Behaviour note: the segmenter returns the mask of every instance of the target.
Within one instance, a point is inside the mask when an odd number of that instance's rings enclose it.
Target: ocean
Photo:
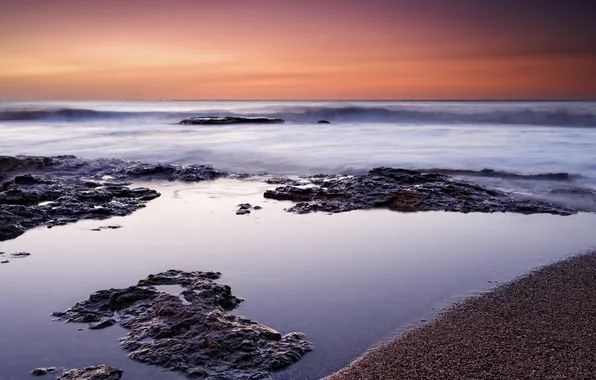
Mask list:
[[[120,158],[148,162],[209,164],[220,170],[285,175],[353,173],[381,166],[415,169],[460,169],[475,170],[490,169],[525,174],[564,172],[584,177],[584,183],[594,185],[596,177],[596,102],[465,102],[404,102],[338,101],[316,102],[294,101],[98,101],[8,102],[0,102],[0,153],[8,155],[53,155],[72,154],[85,158]],[[193,116],[256,116],[281,117],[287,123],[268,125],[178,125],[181,119]],[[315,124],[319,120],[327,120],[331,124]]]

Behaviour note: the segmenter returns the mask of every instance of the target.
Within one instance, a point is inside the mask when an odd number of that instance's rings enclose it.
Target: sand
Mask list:
[[[581,380],[596,379],[596,251],[547,266],[485,294],[467,300],[445,311],[435,320],[407,332],[389,342],[376,347],[355,362],[325,380],[416,379],[568,379]]]

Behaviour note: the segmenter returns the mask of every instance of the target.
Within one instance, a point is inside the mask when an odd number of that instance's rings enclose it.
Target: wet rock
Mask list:
[[[118,160],[80,160],[73,156],[39,157],[24,156],[12,157],[1,156],[0,161],[0,172],[4,177],[9,174],[15,176],[10,180],[3,182],[0,193],[0,241],[16,238],[29,229],[43,225],[50,227],[63,225],[84,219],[105,219],[110,217],[127,215],[145,206],[145,203],[160,196],[158,192],[145,188],[130,188],[122,181],[126,179],[144,179],[152,173],[164,173],[163,169],[154,169],[160,165],[153,165],[154,171],[149,170],[146,165]],[[196,181],[212,178],[220,173],[208,167],[190,166],[186,167],[172,167],[171,172],[165,170],[171,178],[189,178]],[[90,177],[102,178],[111,173],[115,181],[108,182],[101,180],[92,181]],[[23,173],[30,170],[34,173]],[[148,169],[145,173],[141,168]]]
[[[143,207],[145,203],[159,196],[156,191],[145,188],[139,188],[131,189],[122,185],[105,186],[93,189],[88,188],[75,179],[58,183],[42,183],[22,185],[13,182],[7,190],[0,192],[0,241],[15,238],[22,234],[27,229],[43,225],[52,226],[62,225],[83,219],[104,219],[114,216],[122,216],[127,215]]]
[[[172,181],[195,182],[209,180],[213,180],[227,175],[227,173],[215,170],[213,167],[204,165],[189,165],[181,166],[162,164],[131,163],[128,167],[122,168],[117,168],[101,173],[120,180],[163,180]]]
[[[102,318],[100,321],[93,323],[89,325],[89,329],[93,330],[97,330],[105,328],[113,325],[116,323],[114,319],[108,318]]]
[[[192,117],[194,118],[185,119],[179,122],[180,124],[191,125],[209,125],[232,124],[278,124],[286,122],[281,119],[276,118],[260,117]]]
[[[120,225],[108,225],[106,226],[102,226],[95,228],[91,229],[91,231],[99,231],[107,229],[119,229],[123,227]]]
[[[265,183],[275,185],[300,186],[299,185],[303,184],[301,181],[284,177],[273,177],[265,180],[264,181]]]
[[[25,252],[15,252],[17,253],[12,253],[10,256],[13,258],[23,258],[27,257],[31,255],[31,253]]]
[[[56,372],[56,368],[54,367],[46,367],[48,368],[39,367],[41,368],[37,368],[31,371],[31,374],[35,376],[42,376],[52,372]]]
[[[88,300],[78,303],[66,311],[53,314],[67,322],[97,323],[110,318],[130,332],[120,340],[122,348],[130,352],[129,357],[135,360],[182,372],[188,376],[208,379],[263,379],[268,377],[269,372],[283,368],[299,360],[304,354],[312,349],[311,343],[305,341],[302,334],[292,333],[284,335],[270,328],[238,315],[227,314],[224,310],[232,310],[244,300],[233,295],[229,286],[216,283],[221,274],[216,272],[186,272],[172,270],[151,276],[128,288],[101,290],[91,295]],[[156,289],[157,285],[179,285],[186,289],[182,292],[185,302],[177,295],[161,292]]]
[[[252,206],[252,205],[248,203],[246,203],[238,205],[239,208],[238,209],[236,212],[237,215],[243,215],[250,214],[251,212],[251,210],[260,210],[263,208],[260,206]]]
[[[56,379],[60,380],[117,380],[121,379],[123,371],[120,369],[109,367],[105,365],[98,365],[79,369],[75,369],[69,370],[65,372],[61,376]]]
[[[446,175],[434,173],[425,173],[403,169],[377,168],[364,174],[352,176],[329,176],[319,175],[309,178],[311,186],[282,186],[264,193],[265,198],[297,202],[286,211],[302,214],[318,211],[333,213],[345,212],[359,209],[384,208],[402,212],[432,211],[471,212],[510,212],[527,214],[542,213],[568,215],[584,210],[566,207],[560,204],[544,200],[518,196],[514,194],[491,189],[455,179]]]
[[[320,124],[330,124],[330,122],[326,120],[319,120],[315,123]]]
[[[550,181],[569,181],[581,178],[581,175],[573,175],[565,172],[553,173],[525,174],[521,174],[495,170],[491,169],[473,170],[443,169],[427,169],[420,171],[426,173],[437,173],[455,176],[461,176],[484,177],[508,179],[512,179]]]

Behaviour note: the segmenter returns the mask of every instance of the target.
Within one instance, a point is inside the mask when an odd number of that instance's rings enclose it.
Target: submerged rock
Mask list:
[[[278,124],[286,122],[281,119],[276,118],[260,117],[233,117],[229,116],[227,117],[195,117],[187,119],[180,121],[180,124],[191,125],[202,125],[237,124]]]
[[[261,210],[262,208],[261,206],[255,205],[257,206],[252,206],[252,205],[248,203],[246,203],[238,205],[239,208],[238,209],[236,212],[237,215],[243,215],[250,214],[251,212],[251,210]]]
[[[318,175],[310,179],[311,186],[282,186],[264,193],[265,198],[293,201],[297,203],[286,211],[302,214],[317,211],[336,213],[360,209],[383,208],[404,212],[430,211],[475,212],[509,212],[526,214],[541,213],[568,215],[585,210],[566,207],[549,201],[525,197],[457,180],[446,175],[434,173],[425,173],[403,169],[377,168],[364,174],[353,176],[330,176]]]
[[[48,368],[39,367],[41,368],[37,368],[31,371],[31,374],[35,376],[42,376],[52,372],[56,372],[56,368],[54,367],[46,367]]]
[[[9,255],[13,258],[23,258],[27,257],[31,255],[31,253],[25,252],[16,252]]]
[[[131,331],[121,339],[121,347],[130,352],[129,357],[135,360],[182,372],[190,377],[208,379],[262,379],[268,377],[269,372],[281,369],[299,360],[304,354],[312,349],[312,344],[304,339],[301,333],[291,333],[284,335],[270,328],[241,316],[224,313],[240,305],[243,300],[233,295],[229,286],[213,282],[222,274],[215,272],[187,272],[172,270],[151,276],[128,288],[101,290],[91,295],[88,300],[78,303],[64,312],[57,312],[52,315],[69,322],[90,323],[90,327],[110,319]],[[179,285],[186,289],[179,295],[161,292],[156,289],[157,285]]]
[[[69,370],[63,373],[62,376],[58,377],[58,380],[117,380],[121,379],[123,372],[121,369],[112,368],[105,365],[98,365],[79,369],[75,369]]]

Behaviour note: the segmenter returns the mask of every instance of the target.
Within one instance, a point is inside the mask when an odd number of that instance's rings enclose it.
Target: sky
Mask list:
[[[156,99],[338,99],[596,99],[596,1],[583,0],[209,0],[0,0],[0,99]]]

